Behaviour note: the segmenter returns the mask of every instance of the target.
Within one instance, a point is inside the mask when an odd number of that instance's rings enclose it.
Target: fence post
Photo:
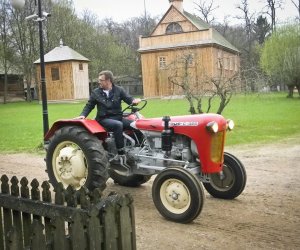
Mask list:
[[[79,250],[86,249],[86,242],[84,229],[86,224],[87,223],[83,222],[83,216],[77,212],[75,212],[75,213],[72,217],[72,221],[70,227],[70,229],[71,245],[72,250]]]
[[[67,249],[68,243],[66,239],[65,238],[65,224],[64,220],[60,217],[56,217],[52,219],[51,220],[52,229],[53,237],[53,248],[54,250],[58,250],[63,249],[61,250]],[[55,204],[60,205],[64,205],[65,199],[64,189],[62,184],[60,183],[54,188],[55,194]]]
[[[120,234],[122,245],[122,249],[126,250],[127,249],[136,249],[135,226],[134,210],[132,197],[130,195],[126,194],[125,196],[118,200],[119,207],[120,223],[120,227],[119,225],[120,231],[119,235]]]
[[[30,246],[30,237],[31,219],[31,215],[30,213],[22,212],[23,224],[23,228],[24,246],[25,248]],[[28,186],[28,180],[24,177],[23,177],[20,182],[21,184],[21,197],[24,198],[29,199],[30,197],[30,192]]]
[[[38,183],[37,179],[33,179],[31,183],[31,199],[36,201],[40,201],[40,197],[39,182]],[[41,220],[41,217],[36,215],[33,215],[33,220],[35,219],[37,220]]]
[[[4,242],[3,235],[4,237],[3,228],[3,223],[2,210],[0,206],[0,249],[4,249]]]
[[[20,248],[21,249],[23,248],[22,229],[22,225],[21,212],[12,210],[13,222],[13,224],[15,228],[17,244]],[[19,182],[16,176],[13,176],[11,180],[11,195],[17,197],[19,197],[20,193],[18,184]]]
[[[31,248],[29,249],[36,250],[46,249],[45,235],[43,234],[44,226],[41,222],[40,220],[33,220],[32,227],[32,231]]]
[[[8,233],[7,231],[7,237],[8,241],[7,242],[8,244],[6,245],[9,250],[17,250],[22,249],[19,245],[18,237],[18,233],[15,227],[13,225],[9,231]]]
[[[45,228],[46,246],[50,246],[52,244],[53,240],[51,230],[51,219],[44,216]],[[52,201],[51,197],[50,186],[49,182],[45,181],[44,181],[41,186],[43,190],[42,193],[42,199],[44,202],[51,203]]]
[[[103,227],[100,223],[99,213],[99,209],[98,209],[94,206],[93,206],[90,211],[89,214],[89,221],[87,229],[87,233],[88,239],[89,249],[99,250],[104,249],[103,244],[104,244],[103,235]]]
[[[7,208],[3,208],[3,223],[4,229],[5,245],[7,246],[9,243],[8,232],[11,230],[12,226],[11,209]],[[4,194],[9,194],[9,186],[8,182],[9,180],[7,176],[5,175],[4,174],[1,178],[1,192]]]

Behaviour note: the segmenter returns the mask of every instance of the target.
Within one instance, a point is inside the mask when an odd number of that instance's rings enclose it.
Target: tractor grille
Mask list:
[[[224,141],[225,131],[221,131],[217,133],[213,135],[212,134],[211,149],[211,160],[216,163],[222,162],[223,153],[224,145]]]

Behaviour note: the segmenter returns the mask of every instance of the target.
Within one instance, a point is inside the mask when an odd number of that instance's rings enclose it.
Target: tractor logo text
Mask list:
[[[198,122],[169,122],[169,125],[172,126],[198,126]]]

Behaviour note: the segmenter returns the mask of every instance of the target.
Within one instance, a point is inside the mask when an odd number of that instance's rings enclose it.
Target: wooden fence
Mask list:
[[[61,250],[68,249],[76,249],[80,250],[87,249],[121,249],[125,250],[136,249],[135,225],[134,216],[133,200],[130,195],[121,195],[112,193],[103,199],[101,192],[97,189],[90,193],[89,191],[83,188],[78,191],[74,190],[70,187],[64,190],[61,184],[54,191],[54,200],[52,203],[52,197],[53,193],[48,182],[43,182],[41,186],[42,190],[40,192],[39,183],[35,178],[30,184],[30,189],[28,180],[24,177],[19,182],[16,177],[12,177],[9,184],[9,179],[5,174],[1,178],[0,209],[0,250],[5,249],[13,250],[18,249],[57,249]]]

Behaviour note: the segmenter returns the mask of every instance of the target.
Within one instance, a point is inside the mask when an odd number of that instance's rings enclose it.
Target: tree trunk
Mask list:
[[[6,64],[4,68],[5,68],[4,72],[5,70],[4,75],[4,94],[3,103],[6,104],[7,102],[8,86],[8,80],[7,73]]]
[[[293,98],[293,91],[295,86],[293,85],[288,85],[288,94],[287,98]]]

